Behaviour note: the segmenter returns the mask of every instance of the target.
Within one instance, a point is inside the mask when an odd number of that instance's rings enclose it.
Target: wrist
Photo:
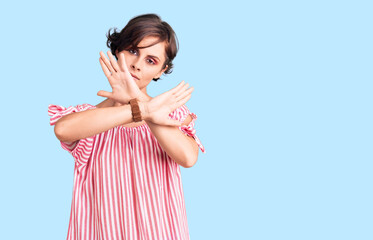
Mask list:
[[[147,101],[139,101],[138,103],[140,110],[142,119],[144,120],[148,120],[149,118],[149,114],[148,105]]]
[[[140,101],[143,102],[147,102],[151,100],[151,98],[152,97],[148,96],[140,91],[140,92],[137,96],[136,98]]]

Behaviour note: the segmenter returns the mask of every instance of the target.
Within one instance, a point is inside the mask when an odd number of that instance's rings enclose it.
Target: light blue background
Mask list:
[[[1,40],[1,162],[0,239],[66,239],[72,195],[74,162],[72,156],[62,149],[49,123],[48,104],[58,104],[66,107],[83,103],[97,104],[104,99],[95,94],[100,90],[111,90],[99,64],[99,51],[107,51],[105,34],[112,27],[122,28],[134,16],[145,13],[157,13],[174,28],[180,43],[180,50],[175,62],[174,72],[157,83],[152,83],[149,92],[152,97],[175,86],[183,79],[196,88],[187,106],[199,117],[196,123],[197,134],[206,148],[206,154],[200,154],[197,164],[191,168],[182,170],[184,192],[191,239],[275,239],[318,239],[373,239],[372,150],[372,22],[372,4],[368,1],[184,1],[123,1],[67,1],[18,1],[2,3],[0,8]]]

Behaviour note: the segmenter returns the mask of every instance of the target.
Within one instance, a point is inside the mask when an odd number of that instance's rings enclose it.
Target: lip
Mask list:
[[[136,79],[139,80],[139,78],[135,75],[131,73],[131,76]]]

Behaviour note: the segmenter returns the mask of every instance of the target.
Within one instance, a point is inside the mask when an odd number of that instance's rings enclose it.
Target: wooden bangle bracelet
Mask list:
[[[134,98],[129,101],[129,103],[131,106],[132,115],[133,119],[134,122],[138,122],[142,121],[141,112],[138,104],[137,99]]]

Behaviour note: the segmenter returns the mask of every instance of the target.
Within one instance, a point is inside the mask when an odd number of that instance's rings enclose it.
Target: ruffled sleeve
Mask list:
[[[78,140],[74,142],[64,142],[60,141],[62,148],[71,153],[74,158],[76,163],[79,170],[86,165],[90,156],[92,152],[93,144],[95,137],[96,136],[92,136],[87,138]],[[75,107],[71,106],[67,108],[57,105],[50,104],[48,107],[48,115],[52,117],[50,117],[50,126],[55,125],[58,120],[62,117],[66,115],[70,114],[74,112],[79,112],[87,110],[96,108],[97,107],[89,104],[84,104],[75,106]]]
[[[193,138],[196,142],[203,153],[205,153],[205,149],[198,137],[197,137],[195,128],[194,127],[197,116],[193,113],[190,112],[188,108],[184,105],[182,105],[182,106],[176,109],[172,112],[169,115],[170,118],[182,122],[184,122],[188,115],[191,115],[192,119],[192,120],[188,125],[184,125],[178,128],[183,132],[183,133],[189,136],[193,137]]]

